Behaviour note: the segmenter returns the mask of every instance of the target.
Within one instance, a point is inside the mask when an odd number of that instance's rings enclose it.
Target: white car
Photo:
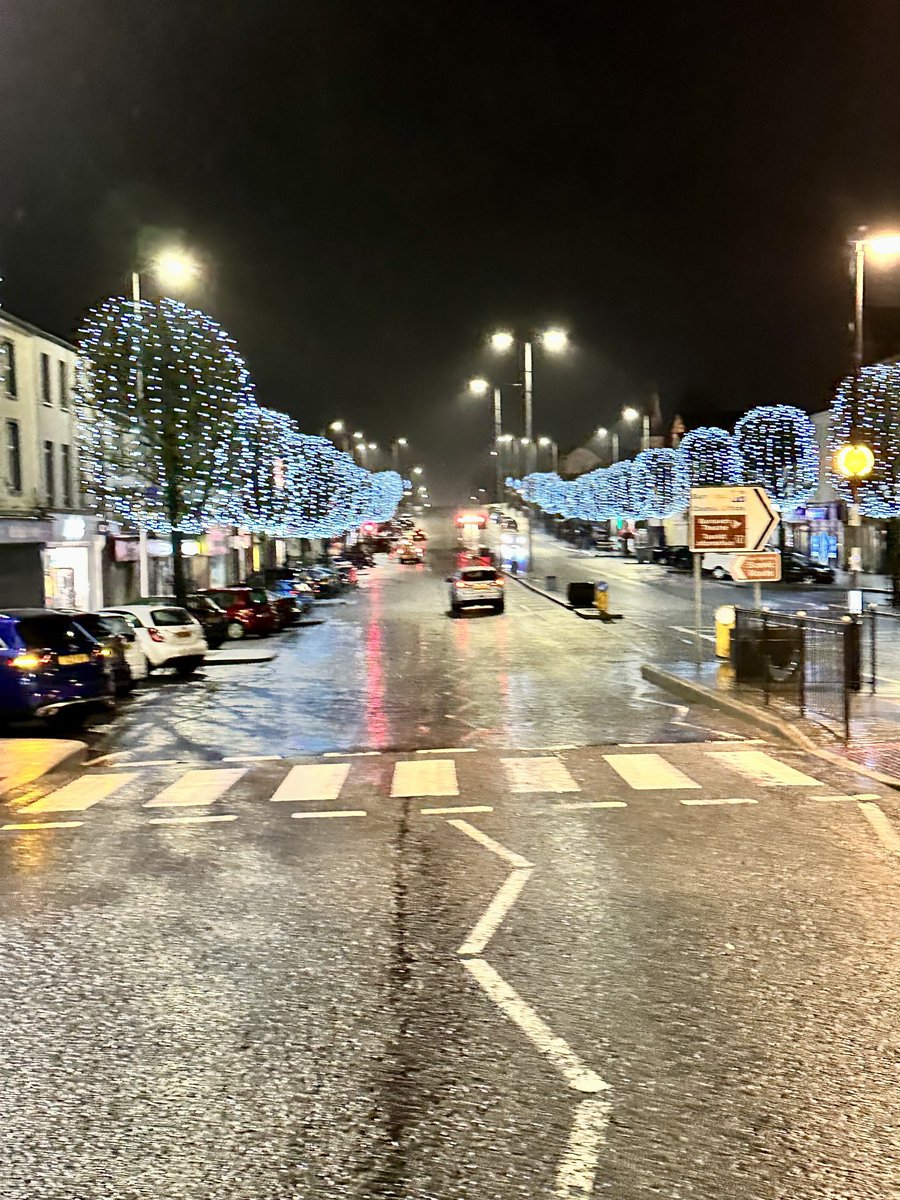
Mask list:
[[[145,678],[148,673],[148,659],[143,649],[139,643],[136,631],[124,614],[108,610],[104,610],[98,615],[102,617],[105,626],[109,628],[112,633],[122,638],[124,645],[124,656],[131,672],[132,680],[136,682]]]
[[[173,605],[155,604],[137,604],[106,608],[101,616],[109,613],[123,616],[135,632],[137,642],[146,658],[149,671],[161,667],[173,667],[181,676],[188,677],[203,663],[208,647],[201,624],[184,609]]]
[[[722,553],[708,552],[703,555],[701,567],[704,572],[708,572],[717,580],[731,580],[731,562],[733,555],[729,553]]]
[[[450,602],[451,612],[456,616],[464,607],[481,606],[490,606],[498,613],[504,611],[504,580],[496,568],[480,565],[460,567],[448,579],[450,586]]]

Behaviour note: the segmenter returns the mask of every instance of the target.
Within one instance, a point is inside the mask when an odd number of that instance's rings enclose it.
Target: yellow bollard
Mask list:
[[[595,582],[594,589],[594,603],[595,607],[599,612],[604,614],[608,612],[609,604],[608,584],[604,582]]]
[[[717,657],[725,659],[730,658],[732,632],[736,622],[735,608],[730,605],[722,605],[715,612],[715,652]]]

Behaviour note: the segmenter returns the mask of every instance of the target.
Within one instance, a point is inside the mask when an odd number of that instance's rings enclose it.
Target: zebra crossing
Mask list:
[[[822,789],[825,784],[765,750],[711,744],[690,747],[690,762],[672,760],[684,757],[685,746],[650,752],[618,747],[615,752],[509,753],[501,757],[489,751],[441,752],[426,756],[349,755],[292,765],[270,760],[229,766],[188,764],[166,768],[177,776],[163,783],[158,772],[125,763],[121,769],[90,771],[21,805],[0,828],[0,833],[46,828],[77,828],[82,822],[74,818],[98,805],[146,810],[150,824],[168,826],[232,822],[239,817],[234,807],[251,802],[256,808],[288,804],[298,809],[289,815],[303,820],[366,817],[399,802],[423,801],[417,812],[424,817],[493,812],[496,804],[520,805],[530,797],[552,803],[552,808],[534,812],[584,812],[627,808],[641,796],[671,794],[684,807],[757,805],[756,796],[735,794],[733,789],[750,784],[755,789]],[[876,794],[851,792],[846,795],[812,795],[828,801],[878,799]]]

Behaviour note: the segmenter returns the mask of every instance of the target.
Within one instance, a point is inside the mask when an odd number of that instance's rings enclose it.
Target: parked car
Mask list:
[[[357,585],[358,581],[358,574],[356,566],[348,560],[344,559],[336,559],[332,564],[345,587],[353,587]]]
[[[456,616],[464,607],[479,606],[489,606],[499,613],[504,611],[504,580],[495,568],[483,566],[461,566],[447,580],[450,585],[450,602],[451,612]]]
[[[248,635],[267,636],[276,630],[277,618],[264,589],[240,585],[230,587],[201,589],[198,594],[209,598],[225,611],[228,621],[226,632],[228,639],[237,640]]]
[[[344,554],[346,559],[354,564],[358,569],[371,567],[375,565],[374,555],[367,544],[357,543],[346,548]]]
[[[313,591],[309,584],[297,576],[292,575],[288,578],[279,579],[272,582],[267,590],[276,597],[288,597],[292,599],[295,605],[298,617],[306,616],[312,608],[314,597]]]
[[[319,565],[306,568],[301,576],[312,588],[316,599],[324,599],[337,597],[344,591],[344,585],[338,573],[328,568]]]
[[[71,612],[67,614],[101,646],[103,655],[108,659],[107,665],[112,674],[116,695],[123,695],[133,690],[136,682],[147,675],[147,661],[137,642],[135,633],[124,618],[116,614],[102,614],[86,612]]]
[[[300,617],[300,612],[292,592],[280,591],[273,588],[265,589],[267,597],[276,617],[277,630],[280,631],[296,624]]]
[[[782,551],[782,579],[786,582],[795,582],[803,584],[832,584],[835,580],[835,573],[833,568],[816,562],[809,557],[792,550]]]
[[[123,615],[136,634],[137,641],[148,661],[148,672],[163,667],[173,667],[182,677],[188,677],[203,663],[208,647],[201,624],[183,607],[167,604],[139,603],[120,606],[111,606],[102,612]]]
[[[196,593],[190,593],[183,606],[202,625],[209,650],[220,648],[226,639],[229,621],[226,612],[208,596]],[[162,604],[179,607],[179,603],[174,595],[142,597],[135,603],[146,604]]]
[[[114,706],[114,682],[100,645],[71,616],[49,610],[24,608],[0,610],[0,719],[64,717],[78,721],[93,710],[111,710]]]
[[[659,548],[655,548],[652,552],[653,561],[676,570],[693,570],[693,554],[687,546],[666,546]]]

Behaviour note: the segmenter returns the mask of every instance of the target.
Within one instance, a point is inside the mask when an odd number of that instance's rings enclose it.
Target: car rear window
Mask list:
[[[491,569],[476,569],[463,571],[461,574],[464,581],[485,582],[494,581],[498,578],[496,570]]]
[[[131,628],[125,618],[120,616],[107,615],[96,619],[99,628],[104,628],[109,632],[120,636],[127,637],[131,637]],[[84,624],[83,620],[79,619],[79,623]]]
[[[59,615],[48,615],[18,619],[17,624],[19,634],[26,647],[31,650],[49,649],[55,652],[80,651],[89,651],[94,644],[92,638],[70,619]]]
[[[265,590],[258,589],[254,589],[250,591],[250,596],[253,603],[259,604],[268,602],[268,596]]]
[[[166,608],[155,609],[151,614],[152,623],[157,626],[178,626],[189,625],[193,622],[190,614],[183,608],[170,607]]]
[[[211,593],[210,599],[215,603],[225,608],[242,602],[243,597],[238,595],[234,592],[226,590]]]

